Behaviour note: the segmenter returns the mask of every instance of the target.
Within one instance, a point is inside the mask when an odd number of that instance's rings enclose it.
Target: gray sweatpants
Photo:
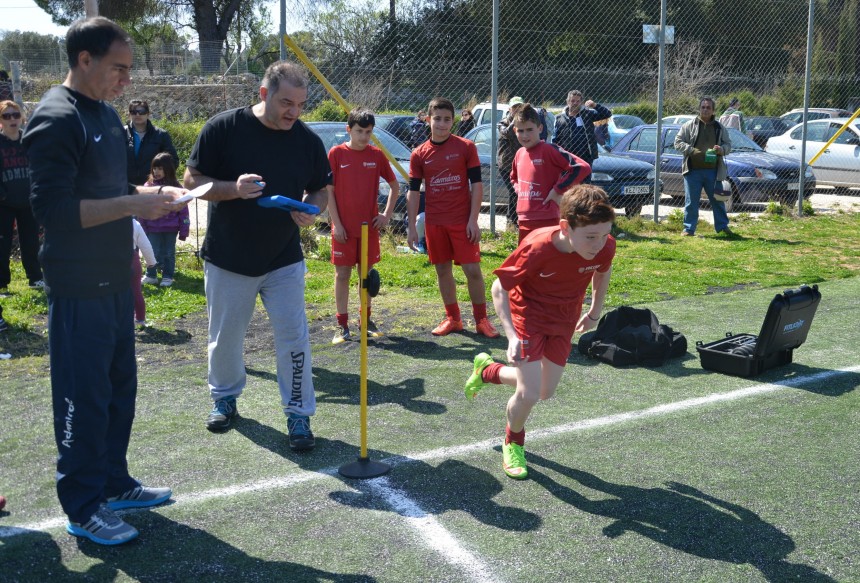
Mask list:
[[[316,405],[313,383],[308,325],[305,310],[305,263],[301,261],[257,277],[249,277],[222,269],[208,262],[204,263],[205,290],[209,320],[208,369],[208,383],[213,400],[241,394],[246,384],[246,377],[243,354],[244,340],[254,310],[257,294],[261,297],[273,329],[277,369],[277,378],[284,412],[310,416],[315,413]]]

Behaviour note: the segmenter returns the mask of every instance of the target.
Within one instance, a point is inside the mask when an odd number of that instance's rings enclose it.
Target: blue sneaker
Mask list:
[[[170,488],[153,488],[140,486],[136,487],[123,493],[118,496],[108,498],[106,504],[109,509],[116,510],[130,508],[138,508],[156,506],[170,499],[172,492]]]
[[[308,416],[298,415],[290,412],[287,418],[287,424],[289,435],[289,444],[291,449],[295,451],[306,451],[315,448],[315,439],[310,427],[310,420]]]
[[[66,527],[67,532],[75,536],[84,537],[98,544],[105,545],[119,545],[132,540],[138,536],[139,532],[120,518],[107,505],[102,504],[85,524],[69,522]]]
[[[213,408],[208,417],[206,423],[207,429],[214,432],[219,432],[227,430],[231,424],[233,418],[239,415],[235,396],[229,396],[215,401]]]

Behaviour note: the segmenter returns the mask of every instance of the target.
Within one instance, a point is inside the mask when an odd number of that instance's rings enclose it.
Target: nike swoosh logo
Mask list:
[[[340,167],[341,169],[346,168],[351,165],[349,164],[341,164]]]
[[[94,135],[94,141],[96,142],[100,142],[102,138],[102,135]]]
[[[426,160],[426,162],[424,163],[429,164],[433,162],[433,160],[432,160]]]
[[[539,275],[540,277],[545,278],[550,277],[556,274],[556,272],[548,273],[550,274],[545,274],[541,272]]]

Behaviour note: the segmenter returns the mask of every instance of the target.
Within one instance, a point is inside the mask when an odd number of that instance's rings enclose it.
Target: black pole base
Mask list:
[[[343,476],[347,478],[360,479],[368,479],[378,477],[387,473],[391,467],[386,463],[373,461],[368,458],[363,458],[359,457],[357,461],[345,464],[339,468],[338,472]]]

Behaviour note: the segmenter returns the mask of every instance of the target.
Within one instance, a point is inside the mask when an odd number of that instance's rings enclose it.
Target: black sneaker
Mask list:
[[[229,396],[215,401],[213,408],[206,421],[206,426],[208,430],[215,432],[225,431],[231,424],[232,419],[238,415],[238,411],[235,397]]]
[[[85,524],[69,522],[66,528],[67,532],[75,536],[84,537],[98,544],[105,545],[117,545],[125,543],[137,537],[139,533],[136,529],[123,521],[107,505],[102,504]]]
[[[332,344],[335,345],[343,343],[351,340],[351,335],[350,331],[348,327],[341,327],[335,334],[332,340]]]
[[[289,435],[289,444],[291,449],[295,451],[305,451],[313,449],[315,445],[315,439],[310,427],[310,421],[308,416],[299,415],[290,413],[287,419],[287,424]]]
[[[367,334],[368,338],[377,338],[385,336],[383,333],[372,320],[369,320],[367,326]]]

